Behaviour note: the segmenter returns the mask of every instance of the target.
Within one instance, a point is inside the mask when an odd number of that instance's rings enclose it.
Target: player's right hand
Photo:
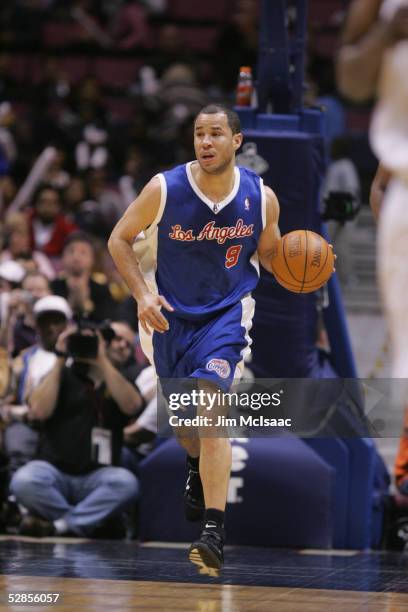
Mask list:
[[[151,335],[149,327],[161,334],[169,330],[169,324],[167,320],[161,312],[161,308],[163,307],[170,312],[174,312],[174,309],[163,296],[147,293],[137,300],[138,306],[138,315],[139,321],[146,334]]]

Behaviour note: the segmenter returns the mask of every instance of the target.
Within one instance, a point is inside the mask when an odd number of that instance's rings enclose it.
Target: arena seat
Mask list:
[[[229,10],[231,7],[231,0],[206,0],[206,2],[192,2],[189,0],[169,0],[168,5],[168,15],[175,19],[188,19],[200,21],[201,20],[213,20],[222,21],[227,19],[229,15]]]
[[[78,29],[76,24],[70,22],[48,21],[43,28],[43,44],[47,47],[60,47],[70,45],[73,36],[77,33]]]
[[[9,56],[8,74],[13,77],[16,81],[23,81],[27,78],[28,72],[27,68],[29,63],[30,58],[30,54],[13,54]]]
[[[106,109],[109,114],[112,121],[116,121],[122,123],[131,121],[134,117],[135,109],[134,100],[125,97],[105,96],[104,100]]]
[[[329,25],[331,20],[338,14],[343,14],[345,10],[345,5],[344,0],[310,0],[308,12],[309,14],[309,20],[310,24],[324,27]]]
[[[195,51],[210,52],[213,48],[217,37],[218,31],[217,27],[209,26],[205,27],[201,26],[184,26],[182,29],[182,33],[183,41],[188,49]]]
[[[71,83],[76,84],[88,75],[92,73],[93,65],[93,60],[87,56],[65,56],[60,58],[61,66],[63,70],[68,76]]]
[[[94,74],[98,81],[104,86],[115,88],[121,88],[128,87],[131,83],[136,81],[142,61],[134,58],[98,58],[94,60],[93,70]]]

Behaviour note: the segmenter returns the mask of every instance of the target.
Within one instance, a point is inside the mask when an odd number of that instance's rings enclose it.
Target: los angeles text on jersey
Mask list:
[[[195,236],[192,229],[183,229],[181,225],[177,224],[172,227],[172,231],[169,235],[170,239],[181,241],[191,241],[214,240],[221,245],[225,243],[227,239],[243,238],[252,236],[254,232],[254,224],[245,225],[243,219],[239,218],[237,221],[235,226],[216,227],[214,221],[208,222],[199,233],[199,234]]]

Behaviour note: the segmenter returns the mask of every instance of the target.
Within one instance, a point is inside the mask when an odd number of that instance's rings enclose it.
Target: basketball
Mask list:
[[[309,230],[295,230],[283,236],[277,244],[276,249],[272,257],[271,266],[276,279],[279,284],[288,290],[297,293],[308,293],[318,290],[328,281],[334,270],[335,257],[332,248],[322,236]]]

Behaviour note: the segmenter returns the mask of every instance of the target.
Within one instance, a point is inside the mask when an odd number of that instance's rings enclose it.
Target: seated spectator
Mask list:
[[[66,161],[66,156],[63,147],[58,145],[55,147],[56,151],[56,155],[54,159],[50,165],[43,179],[44,183],[50,185],[58,190],[62,190],[68,187],[70,180],[70,175],[65,169],[64,165]]]
[[[95,237],[101,237],[104,242],[112,227],[112,221],[106,218],[98,202],[90,198],[87,184],[84,179],[79,176],[74,176],[71,180],[69,185],[65,191],[64,196],[65,205],[70,217],[73,221],[82,231],[90,234]],[[116,219],[116,211],[112,214]]]
[[[38,434],[27,421],[28,410],[27,397],[36,387],[53,367],[57,361],[57,357],[54,351],[58,337],[65,329],[72,315],[69,305],[62,297],[49,295],[38,300],[34,307],[35,327],[38,337],[37,343],[22,352],[14,360],[11,368],[12,380],[7,401],[2,408],[2,417],[9,424],[4,432],[4,449],[9,462],[9,471],[12,475],[18,468],[34,458],[37,450]]]
[[[137,303],[133,296],[129,295],[118,305],[117,312],[117,317],[122,320],[124,320],[130,325],[132,329],[137,330],[138,328],[138,324]]]
[[[0,170],[0,215],[3,216],[8,207],[14,199],[16,195],[17,191],[17,187],[14,179],[12,176],[8,175],[1,176],[1,167]]]
[[[10,54],[2,51],[0,54],[0,100],[13,100],[17,98],[20,89],[18,81],[12,69],[11,62],[12,58]],[[5,25],[4,15],[2,15],[3,6],[0,9],[0,18],[2,25],[0,32],[0,42],[5,43],[8,36],[13,36],[9,30],[7,33],[4,29]]]
[[[190,50],[187,58],[183,41],[183,34],[180,28],[174,24],[164,23],[160,28],[157,34],[155,48],[156,52],[154,58],[149,62],[159,78],[160,78],[169,67],[175,64],[185,63],[187,61],[192,65],[195,59],[193,54]]]
[[[122,449],[121,460],[121,465],[131,471],[136,475],[139,475],[139,464],[153,449],[158,427],[157,404],[157,377],[153,366],[146,366],[136,379],[136,385],[146,400],[147,404],[142,413],[124,428],[124,445]]]
[[[220,32],[215,48],[214,56],[216,60],[214,67],[214,74],[218,76],[220,84],[224,91],[229,92],[233,91],[236,87],[240,65],[251,66],[255,68],[257,63],[258,47],[258,24],[259,20],[258,13],[258,2],[255,0],[238,0],[234,10],[230,12],[231,16],[230,22],[226,24]],[[222,56],[222,61],[217,60]]]
[[[394,468],[394,473],[395,481],[398,491],[403,495],[408,497],[408,411],[406,408],[404,412],[403,429],[400,439],[398,451],[395,459]]]
[[[11,260],[0,263],[0,293],[7,293],[19,287],[25,275],[25,271],[23,267],[18,263],[12,260]]]
[[[58,279],[54,280],[51,284],[53,292],[67,299],[76,316],[89,318],[94,321],[99,321],[116,318],[116,304],[110,292],[106,281],[101,274],[92,276],[95,260],[95,249],[91,238],[82,232],[78,232],[73,234],[68,238],[63,250],[62,259],[62,270]]]
[[[42,423],[42,429],[37,458],[18,470],[11,481],[10,489],[20,503],[28,509],[29,513],[21,522],[20,533],[39,537],[54,534],[64,535],[70,533],[80,536],[91,536],[100,524],[135,502],[138,496],[138,482],[134,474],[119,466],[124,427],[129,417],[140,410],[144,401],[137,389],[114,366],[108,356],[105,342],[100,333],[84,329],[81,333],[81,342],[71,340],[73,331],[66,331],[59,336],[56,346],[58,356],[54,366],[29,396],[30,417]],[[96,349],[96,358],[89,358],[89,344]],[[65,355],[71,348],[72,363],[67,365]],[[87,359],[83,357],[86,348]]]
[[[125,170],[119,180],[119,187],[124,209],[128,207],[131,202],[135,199],[142,189],[146,181],[145,154],[140,147],[133,145],[128,151],[123,170]]]
[[[74,175],[71,179],[64,193],[64,203],[67,213],[73,218],[75,223],[78,225],[76,218],[76,216],[80,209],[81,204],[87,199],[87,191],[86,184],[83,178],[78,175]]]
[[[12,260],[0,263],[0,321],[4,321],[7,317],[10,297],[11,292],[15,289],[20,288],[23,279],[25,275],[25,270],[20,264]]]
[[[97,168],[90,168],[87,172],[87,181],[89,192],[89,199],[97,203],[98,209],[102,215],[106,226],[110,230],[126,209],[128,205],[123,203],[119,193],[111,187],[108,182],[108,176],[106,167],[99,167]]]
[[[98,3],[95,3],[90,0],[74,0],[70,3],[70,14],[73,21],[75,21],[77,26],[71,36],[71,42],[75,44],[108,47],[112,46],[112,40],[103,26],[100,13],[97,9]]]
[[[334,139],[331,146],[331,156],[332,160],[327,169],[325,180],[322,187],[323,201],[329,201],[338,198],[348,201],[353,210],[358,211],[361,204],[361,186],[357,168],[349,155],[350,149],[350,144],[346,137]],[[343,222],[336,220],[329,220],[327,225],[330,238],[338,257],[338,264],[336,268],[338,277],[343,286],[355,286],[358,281],[354,269],[350,249],[352,237],[356,229],[357,218]]]
[[[11,164],[16,160],[17,154],[17,149],[15,140],[11,129],[16,119],[12,106],[9,102],[0,102],[0,146],[9,164]]]
[[[129,380],[135,381],[137,377],[144,367],[144,363],[140,364],[136,358],[136,334],[127,322],[123,321],[114,321],[110,324],[115,334],[107,349],[108,356],[115,367],[119,369]]]
[[[112,32],[116,46],[121,49],[131,49],[140,46],[149,46],[150,39],[145,7],[139,2],[132,0],[126,0],[119,10]]]
[[[33,204],[33,209],[30,210],[28,216],[31,235],[31,248],[34,250],[40,250],[50,257],[57,257],[61,255],[64,243],[68,235],[74,231],[76,227],[62,212],[62,206],[60,192],[56,189],[50,186],[43,185],[37,191],[34,197]]]
[[[208,101],[208,97],[202,90],[198,84],[194,69],[185,63],[171,65],[161,77],[161,85],[158,96],[163,111],[162,115],[162,119],[164,126],[172,122],[179,126],[189,117],[195,116],[199,111]]]
[[[130,381],[135,381],[136,386],[147,403],[141,414],[123,429],[125,445],[122,449],[121,458],[121,464],[138,476],[138,464],[152,449],[157,430],[157,379],[153,366],[146,367],[147,363],[145,359],[138,359],[136,353],[137,346],[135,333],[128,323],[121,321],[115,321],[110,324],[115,333],[115,335],[107,347],[107,353],[112,364]]]
[[[1,323],[0,334],[0,345],[6,347],[11,355],[14,356],[21,352],[22,350],[31,346],[36,342],[36,336],[37,332],[34,320],[33,307],[36,301],[50,294],[50,288],[48,278],[39,272],[34,271],[26,275],[23,280],[21,285],[21,289],[17,289],[11,292],[9,300],[7,316]]]
[[[0,255],[0,262],[11,260],[17,261],[27,272],[37,271],[43,274],[50,280],[54,279],[55,275],[55,271],[50,261],[46,255],[38,250],[31,251],[30,238],[30,234],[28,228],[20,227],[14,227],[5,237],[5,248]]]

